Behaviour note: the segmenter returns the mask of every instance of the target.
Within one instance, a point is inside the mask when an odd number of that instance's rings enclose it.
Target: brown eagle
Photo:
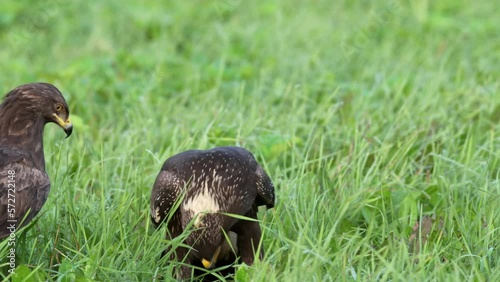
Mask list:
[[[67,103],[58,89],[49,83],[31,83],[17,87],[8,93],[0,105],[0,240],[12,234],[22,226],[31,221],[35,215],[39,212],[46,200],[50,189],[50,182],[45,170],[45,163],[43,145],[43,132],[45,124],[49,122],[54,122],[64,129],[68,138],[72,132],[72,124],[69,119],[69,111]]]
[[[259,224],[256,220],[258,206],[264,205],[268,208],[274,207],[275,197],[274,187],[271,180],[249,151],[239,147],[218,147],[210,150],[191,150],[174,155],[165,161],[154,184],[151,197],[151,220],[157,227],[168,218],[166,236],[169,240],[178,236],[192,224],[192,231],[184,241],[191,249],[180,247],[175,250],[170,258],[184,263],[176,272],[177,279],[189,279],[191,274],[190,265],[203,265],[207,270],[224,263],[232,264],[237,256],[248,265],[252,265],[260,243],[261,233]],[[258,258],[263,257],[263,247],[259,248]]]

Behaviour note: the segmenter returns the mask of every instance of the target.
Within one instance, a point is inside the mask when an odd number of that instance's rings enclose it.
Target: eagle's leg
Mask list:
[[[240,257],[242,261],[248,265],[252,265],[254,261],[255,257],[261,238],[261,230],[259,224],[259,222],[255,221],[240,220],[235,226],[231,229],[238,234],[237,243]],[[245,216],[250,218],[257,219],[257,207],[254,205],[252,208]],[[258,255],[259,259],[263,259],[263,248],[261,247]]]

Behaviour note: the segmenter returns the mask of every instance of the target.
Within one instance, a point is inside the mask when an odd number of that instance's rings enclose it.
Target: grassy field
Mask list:
[[[46,164],[53,188],[37,222],[18,234],[16,241],[16,276],[9,277],[6,241],[0,243],[0,278],[18,281],[155,281],[162,277],[169,281],[173,264],[159,258],[167,243],[163,238],[164,230],[155,231],[149,222],[149,200],[152,184],[165,158],[188,149],[205,149],[222,145],[240,145],[252,151],[271,176],[276,187],[277,207],[260,213],[266,257],[252,266],[239,266],[236,281],[500,281],[500,42],[496,1],[391,1],[295,1],[275,0],[256,3],[241,0],[193,1],[140,1],[2,0],[0,11],[0,93],[5,93],[20,84],[42,80],[57,85],[68,100],[75,129],[69,140],[57,126],[49,124],[45,131]]]

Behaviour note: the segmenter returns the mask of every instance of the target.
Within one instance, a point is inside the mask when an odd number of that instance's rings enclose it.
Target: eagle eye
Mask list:
[[[57,104],[56,106],[56,110],[57,112],[61,112],[63,110],[63,106],[61,104]]]

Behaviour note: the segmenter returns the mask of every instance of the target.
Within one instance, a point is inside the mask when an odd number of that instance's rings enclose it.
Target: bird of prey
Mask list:
[[[69,111],[67,103],[59,90],[53,85],[46,83],[30,83],[18,87],[8,92],[0,106],[0,239],[13,235],[15,231],[32,220],[35,215],[39,212],[46,200],[50,189],[50,182],[45,170],[45,163],[43,145],[43,130],[46,123],[53,122],[59,125],[69,138],[72,132],[72,124],[69,119]]]
[[[224,263],[232,263],[237,256],[246,264],[252,265],[256,256],[263,258],[263,247],[258,251],[261,234],[260,226],[256,219],[258,206],[274,207],[275,197],[274,187],[271,180],[249,151],[239,147],[219,147],[208,150],[190,150],[175,155],[166,160],[154,184],[151,196],[151,220],[157,226],[167,220],[166,238],[170,240],[178,236],[192,224],[192,231],[183,242],[192,248],[180,247],[171,252],[166,251],[162,254],[171,253],[170,259],[184,262],[176,272],[177,279],[189,279],[191,273],[189,265],[201,264],[209,270]]]

